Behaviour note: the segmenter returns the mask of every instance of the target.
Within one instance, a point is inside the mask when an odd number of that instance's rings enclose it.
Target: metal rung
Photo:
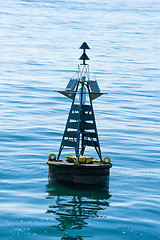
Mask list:
[[[78,132],[76,131],[67,131],[64,133],[64,137],[77,138],[78,134]]]
[[[74,147],[75,148],[77,146],[77,142],[73,142],[68,140],[63,140],[63,146]]]
[[[67,128],[76,129],[78,128],[78,122],[70,122],[67,124]]]
[[[78,120],[79,118],[79,114],[77,113],[71,113],[69,117],[71,119]]]
[[[71,108],[71,110],[78,111],[80,110],[80,106],[78,105],[73,105]]]
[[[94,138],[97,138],[97,134],[93,132],[85,132],[87,131],[83,132],[83,135],[86,136]]]
[[[86,140],[84,143],[84,145],[96,147],[100,146],[98,144],[98,142]]]
[[[95,129],[95,125],[92,123],[83,123],[82,121],[81,126],[81,130],[84,130]]]
[[[91,105],[82,105],[82,109],[83,113],[85,111],[91,111],[92,109]]]
[[[81,117],[82,120],[85,121],[89,120],[93,120],[94,118],[92,114],[82,114]]]

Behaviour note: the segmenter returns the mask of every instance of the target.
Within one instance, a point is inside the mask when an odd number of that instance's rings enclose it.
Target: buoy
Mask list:
[[[111,163],[111,161],[110,157],[106,157],[103,159],[103,163],[108,164],[106,163]],[[109,161],[106,161],[107,160]]]
[[[90,49],[85,41],[80,48],[83,52],[80,58],[82,64],[78,64],[78,71],[75,77],[70,79],[65,89],[65,90],[56,91],[67,97],[71,99],[72,101],[65,128],[59,149],[58,154],[50,154],[47,163],[49,166],[49,177],[51,181],[54,180],[66,182],[70,182],[84,184],[91,184],[95,185],[104,184],[108,187],[109,179],[110,168],[112,167],[111,160],[108,156],[103,160],[98,136],[96,123],[92,101],[106,93],[101,92],[95,77],[90,78],[89,63],[88,65],[89,58],[86,53],[87,49]],[[92,152],[89,151],[90,155],[86,156],[87,153],[85,152],[87,147],[93,147],[98,156],[98,160],[93,158]],[[69,148],[65,156],[61,158],[62,151]],[[72,154],[74,155],[67,155]]]
[[[51,161],[56,160],[56,155],[52,153],[51,155],[50,153],[48,160]]]

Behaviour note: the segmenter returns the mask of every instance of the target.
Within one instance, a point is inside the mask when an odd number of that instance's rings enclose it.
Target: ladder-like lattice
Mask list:
[[[65,147],[74,148],[75,150],[75,154],[78,159],[81,155],[83,156],[86,146],[94,147],[101,161],[102,159],[100,147],[97,130],[95,118],[93,109],[92,100],[103,94],[102,93],[92,92],[86,74],[88,74],[88,66],[85,62],[85,60],[89,60],[88,56],[87,56],[84,49],[89,49],[88,45],[84,42],[80,48],[84,50],[83,53],[79,60],[83,60],[83,72],[77,82],[76,86],[75,91],[58,91],[73,100],[73,101],[71,106],[63,136],[58,154],[57,159],[59,159],[62,151]],[[88,103],[85,103],[83,99],[84,95],[88,95]],[[80,95],[78,104],[76,101],[76,97],[78,93]]]

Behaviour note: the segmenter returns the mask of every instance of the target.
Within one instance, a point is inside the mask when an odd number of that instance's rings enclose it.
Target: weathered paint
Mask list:
[[[109,181],[109,170],[112,166],[112,164],[81,164],[77,166],[72,163],[62,162],[50,161],[46,161],[49,166],[49,178],[51,178],[60,181],[72,182],[76,183],[87,184],[103,184]]]

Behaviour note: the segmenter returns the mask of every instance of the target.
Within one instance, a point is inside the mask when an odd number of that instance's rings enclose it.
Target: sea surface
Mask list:
[[[4,240],[13,239],[26,239],[45,240],[49,239],[72,240],[155,240],[160,239],[160,0],[154,0],[53,0],[0,0],[0,7],[0,239]],[[90,72],[96,77],[102,92],[108,93],[93,101],[103,158],[108,155],[112,160],[113,166],[110,173],[109,189],[105,187],[96,188],[62,184],[48,181],[48,167],[46,162],[50,153],[57,154],[70,107],[71,101],[58,93],[54,90],[64,90],[69,80],[77,70],[78,60],[82,53],[79,47],[85,40],[91,49],[87,51],[90,61]],[[96,154],[91,148],[89,154],[97,158]]]

